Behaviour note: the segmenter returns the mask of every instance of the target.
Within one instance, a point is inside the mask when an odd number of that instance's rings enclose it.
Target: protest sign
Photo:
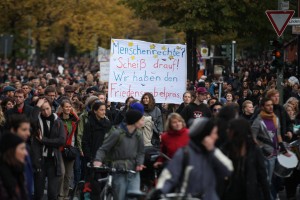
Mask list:
[[[100,62],[100,81],[107,82],[109,81],[109,74],[110,62]]]
[[[172,103],[181,104],[183,94],[186,90],[186,75],[187,71],[186,62],[186,45],[176,44],[158,44],[135,40],[111,39],[111,46],[110,68],[109,79],[109,86],[108,97],[109,101],[118,102],[124,102],[127,97],[132,96],[137,99],[140,99],[145,92],[149,92],[153,94],[157,103]]]
[[[110,51],[107,49],[100,47],[98,47],[98,62],[104,62],[109,61],[109,55]]]

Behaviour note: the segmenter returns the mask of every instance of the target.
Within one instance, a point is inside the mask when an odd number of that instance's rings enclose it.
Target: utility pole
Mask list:
[[[232,41],[232,46],[231,61],[231,72],[234,73],[235,65],[234,67],[235,57],[235,47],[236,41]]]
[[[280,60],[280,64],[279,65],[277,68],[277,88],[279,92],[280,98],[280,104],[283,104],[283,85],[282,87],[283,79],[283,73],[285,65],[284,63],[285,61],[285,49],[284,44],[283,37],[282,35],[281,41],[279,37],[278,39],[279,51],[281,55],[280,56],[278,59]],[[283,0],[278,0],[278,10],[284,10],[287,8],[283,8],[282,4],[283,2]],[[298,38],[298,42],[299,44],[299,40]],[[298,50],[299,52],[299,47]],[[298,61],[299,63],[299,58]]]

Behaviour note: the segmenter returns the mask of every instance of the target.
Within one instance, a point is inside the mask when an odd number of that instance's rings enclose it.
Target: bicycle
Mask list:
[[[84,199],[83,192],[85,182],[86,181],[82,180],[78,182],[74,188],[74,189],[71,195],[70,194],[70,199],[73,200],[82,200]]]
[[[112,182],[113,184],[113,174],[124,173],[128,173],[135,174],[136,172],[132,170],[120,169],[103,166],[100,167],[88,166],[100,172],[108,173],[108,175],[107,177],[98,179],[97,182],[101,184],[101,183],[105,183],[105,185],[103,189],[100,194],[100,200],[111,200],[115,199],[116,195],[113,189]],[[145,194],[141,192],[130,191],[127,193],[127,197],[133,198],[137,198],[145,196]]]
[[[162,156],[163,157],[168,161],[170,160],[170,158],[159,150],[160,149],[152,148],[151,151],[147,152],[145,157],[145,161],[144,165],[147,167],[142,171],[141,172],[141,190],[146,193],[152,190],[156,186],[158,179],[159,176],[164,166],[161,166],[157,168],[153,167],[153,164],[157,161],[158,157]]]
[[[161,200],[201,200],[201,198],[195,197],[194,196],[190,194],[178,193],[166,193],[168,194],[160,195],[162,196],[158,199]]]

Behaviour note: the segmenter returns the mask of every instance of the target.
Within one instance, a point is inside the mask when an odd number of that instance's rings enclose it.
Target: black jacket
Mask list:
[[[223,183],[224,193],[220,195],[222,200],[237,200],[241,199],[250,200],[271,200],[270,195],[269,186],[267,180],[267,175],[265,166],[264,161],[264,157],[261,151],[258,147],[253,144],[247,150],[247,154],[244,158],[244,165],[240,165],[235,161],[238,159],[233,158],[229,151],[228,144],[223,149],[224,154],[228,156],[233,162],[234,167],[235,171],[229,179]],[[243,175],[237,173],[239,167],[242,169],[238,171],[244,171]]]
[[[181,115],[185,121],[188,127],[190,124],[190,120],[193,119],[204,117],[210,118],[211,116],[211,112],[207,105],[203,103],[202,103],[199,105],[198,105],[194,103],[190,103],[185,107],[183,109],[180,114],[182,114]]]
[[[1,160],[0,165],[0,199],[3,200],[27,200],[27,193],[25,183],[25,177],[24,179],[23,169],[20,167],[19,169],[9,166],[3,162]]]
[[[185,104],[183,103],[182,102],[178,108],[177,108],[175,112],[179,114],[180,114],[185,107]]]
[[[292,122],[286,111],[282,105],[274,105],[273,108],[274,112],[279,119],[280,123],[281,129],[282,138],[285,139],[287,139],[286,138],[285,134],[289,131],[293,133],[293,127]]]
[[[43,137],[42,141],[41,142],[36,139],[37,133],[37,132],[34,133],[31,138],[31,155],[33,167],[35,172],[40,172],[45,169],[42,168],[44,160],[43,152],[44,150],[44,146],[47,147],[51,147],[53,150],[56,167],[56,174],[57,176],[61,176],[63,171],[62,166],[62,161],[63,163],[61,151],[62,146],[65,145],[66,141],[66,136],[63,123],[57,116],[55,113],[55,119],[51,131],[49,139],[43,136]],[[43,123],[39,115],[38,118],[36,122],[39,131],[43,129]],[[43,135],[43,131],[41,131],[42,135]]]
[[[40,108],[36,106],[33,107],[25,104],[24,103],[23,112],[21,113],[18,112],[18,108],[15,106],[11,109],[7,110],[5,113],[5,118],[8,123],[10,121],[10,117],[16,114],[24,114],[30,120],[32,128],[35,129],[36,129],[35,125],[36,125],[35,123],[37,119],[38,115],[40,111]],[[4,127],[7,128],[7,126]]]
[[[102,144],[104,140],[105,134],[110,130],[112,126],[110,121],[108,118],[104,118],[100,120],[96,118],[95,114],[91,113],[92,114],[89,114],[87,123],[85,124],[84,129],[82,141],[82,149],[84,154],[87,159],[93,159],[95,156],[98,149]]]

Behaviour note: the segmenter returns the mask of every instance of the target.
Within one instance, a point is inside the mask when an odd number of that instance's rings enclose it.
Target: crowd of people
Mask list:
[[[293,154],[300,156],[299,146],[291,151],[287,144],[298,140],[300,121],[299,107],[300,93],[299,80],[289,79],[292,74],[289,68],[285,73],[286,79],[284,85],[284,104],[279,103],[279,92],[276,88],[276,77],[266,62],[249,62],[243,61],[238,64],[236,73],[230,74],[224,73],[222,79],[213,75],[205,76],[194,82],[188,81],[181,105],[164,103],[159,105],[151,93],[145,92],[140,99],[129,97],[123,102],[109,102],[107,98],[108,94],[108,83],[98,80],[101,76],[96,65],[92,65],[79,58],[74,58],[67,64],[60,64],[64,71],[58,71],[58,65],[47,65],[45,61],[40,69],[35,69],[22,60],[17,60],[15,69],[0,66],[1,97],[0,126],[0,199],[43,199],[45,186],[48,199],[69,199],[70,192],[81,179],[85,181],[83,191],[85,199],[97,199],[103,186],[94,182],[98,177],[87,168],[87,163],[92,163],[96,168],[103,165],[136,171],[136,174],[114,174],[113,185],[117,199],[124,200],[128,191],[140,191],[142,171],[146,170],[147,154],[155,148],[160,149],[161,154],[152,167],[163,169],[154,190],[149,192],[148,199],[157,199],[169,193],[174,192],[209,200],[260,199],[278,199],[278,192],[285,188],[287,199],[296,199],[296,190],[300,180],[300,174],[296,166],[288,177],[275,170],[277,155],[284,155],[288,160]]]

